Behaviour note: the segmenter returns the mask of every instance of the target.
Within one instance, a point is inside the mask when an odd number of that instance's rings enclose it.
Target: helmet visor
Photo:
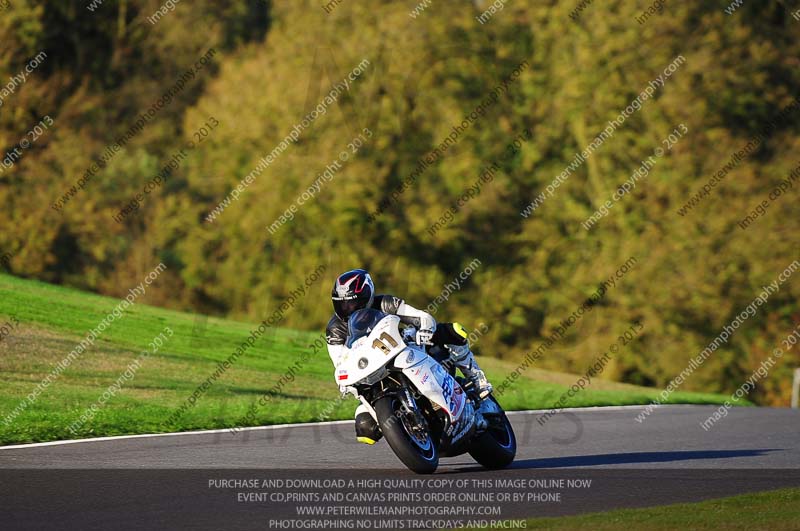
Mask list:
[[[341,319],[347,319],[354,312],[364,307],[366,302],[358,298],[346,300],[334,300],[333,304],[335,312]]]

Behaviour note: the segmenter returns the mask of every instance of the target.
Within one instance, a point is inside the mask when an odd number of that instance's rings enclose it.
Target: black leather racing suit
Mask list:
[[[344,345],[348,336],[348,321],[341,319],[338,315],[334,314],[329,321],[326,330],[326,342],[330,346]],[[464,345],[468,340],[456,332],[451,323],[437,323],[432,340],[433,344],[441,347],[446,344]],[[390,295],[376,295],[370,307],[388,314],[398,315],[398,310],[404,303],[403,299]],[[401,322],[420,328],[420,319],[416,317],[401,316]]]

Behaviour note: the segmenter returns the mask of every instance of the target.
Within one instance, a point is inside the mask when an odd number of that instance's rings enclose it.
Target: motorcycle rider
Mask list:
[[[453,363],[473,383],[481,399],[486,398],[493,389],[482,370],[478,366],[470,349],[466,330],[458,323],[437,323],[429,313],[416,309],[400,298],[389,295],[375,295],[374,284],[368,272],[363,269],[353,269],[338,276],[333,286],[331,296],[334,309],[334,313],[326,328],[326,339],[329,355],[335,367],[346,350],[345,342],[348,336],[348,320],[351,314],[360,309],[373,308],[385,313],[399,316],[402,322],[416,327],[416,343],[422,345],[432,345],[444,349],[450,356],[442,364]],[[356,410],[355,423],[357,441],[368,444],[374,444],[381,436],[377,423],[362,403]],[[356,388],[339,386],[342,393],[351,393],[357,397]]]

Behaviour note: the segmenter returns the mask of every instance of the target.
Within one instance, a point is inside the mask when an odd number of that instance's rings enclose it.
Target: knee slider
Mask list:
[[[357,438],[367,438],[373,441],[377,441],[383,436],[376,421],[366,409],[359,406],[361,411],[357,410],[355,420],[355,429]]]
[[[465,328],[461,324],[456,322],[452,324],[454,332],[466,340],[468,337],[468,333]]]
[[[453,323],[444,325],[443,335],[444,343],[456,345],[468,345],[468,331],[459,323]]]

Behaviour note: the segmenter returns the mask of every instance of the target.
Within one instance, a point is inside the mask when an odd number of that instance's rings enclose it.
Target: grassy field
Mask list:
[[[571,517],[528,519],[526,529],[565,531],[616,531],[622,529],[657,531],[690,530],[750,531],[755,530],[786,531],[800,529],[800,489],[784,489],[688,504],[681,504],[651,508],[618,510]]]
[[[151,307],[138,302],[105,330],[100,338],[41,393],[37,400],[9,423],[3,421],[36,386],[120,301],[119,300],[0,274],[0,324],[11,320],[14,329],[0,341],[0,444],[126,434],[168,432],[234,426],[304,352],[315,351],[308,346],[321,338],[323,334],[284,329],[271,330],[214,383],[193,407],[176,419],[168,418],[249,334],[253,324],[213,318],[206,320],[195,315]],[[327,411],[331,420],[351,418],[357,402],[352,398],[340,402],[329,358],[324,348],[316,350],[299,373],[273,396],[269,407],[256,407],[250,426],[319,420],[322,412]],[[573,375],[530,369],[502,397],[502,404],[509,409],[549,408],[577,378]],[[567,406],[646,404],[658,394],[658,390],[593,379],[591,386],[573,398]],[[143,350],[168,325],[174,333],[159,352],[144,359],[135,374],[73,434],[67,429],[120,377]],[[669,397],[672,403],[722,403],[726,398],[720,395],[676,392]],[[516,366],[486,357],[481,360],[491,380],[500,381]]]

